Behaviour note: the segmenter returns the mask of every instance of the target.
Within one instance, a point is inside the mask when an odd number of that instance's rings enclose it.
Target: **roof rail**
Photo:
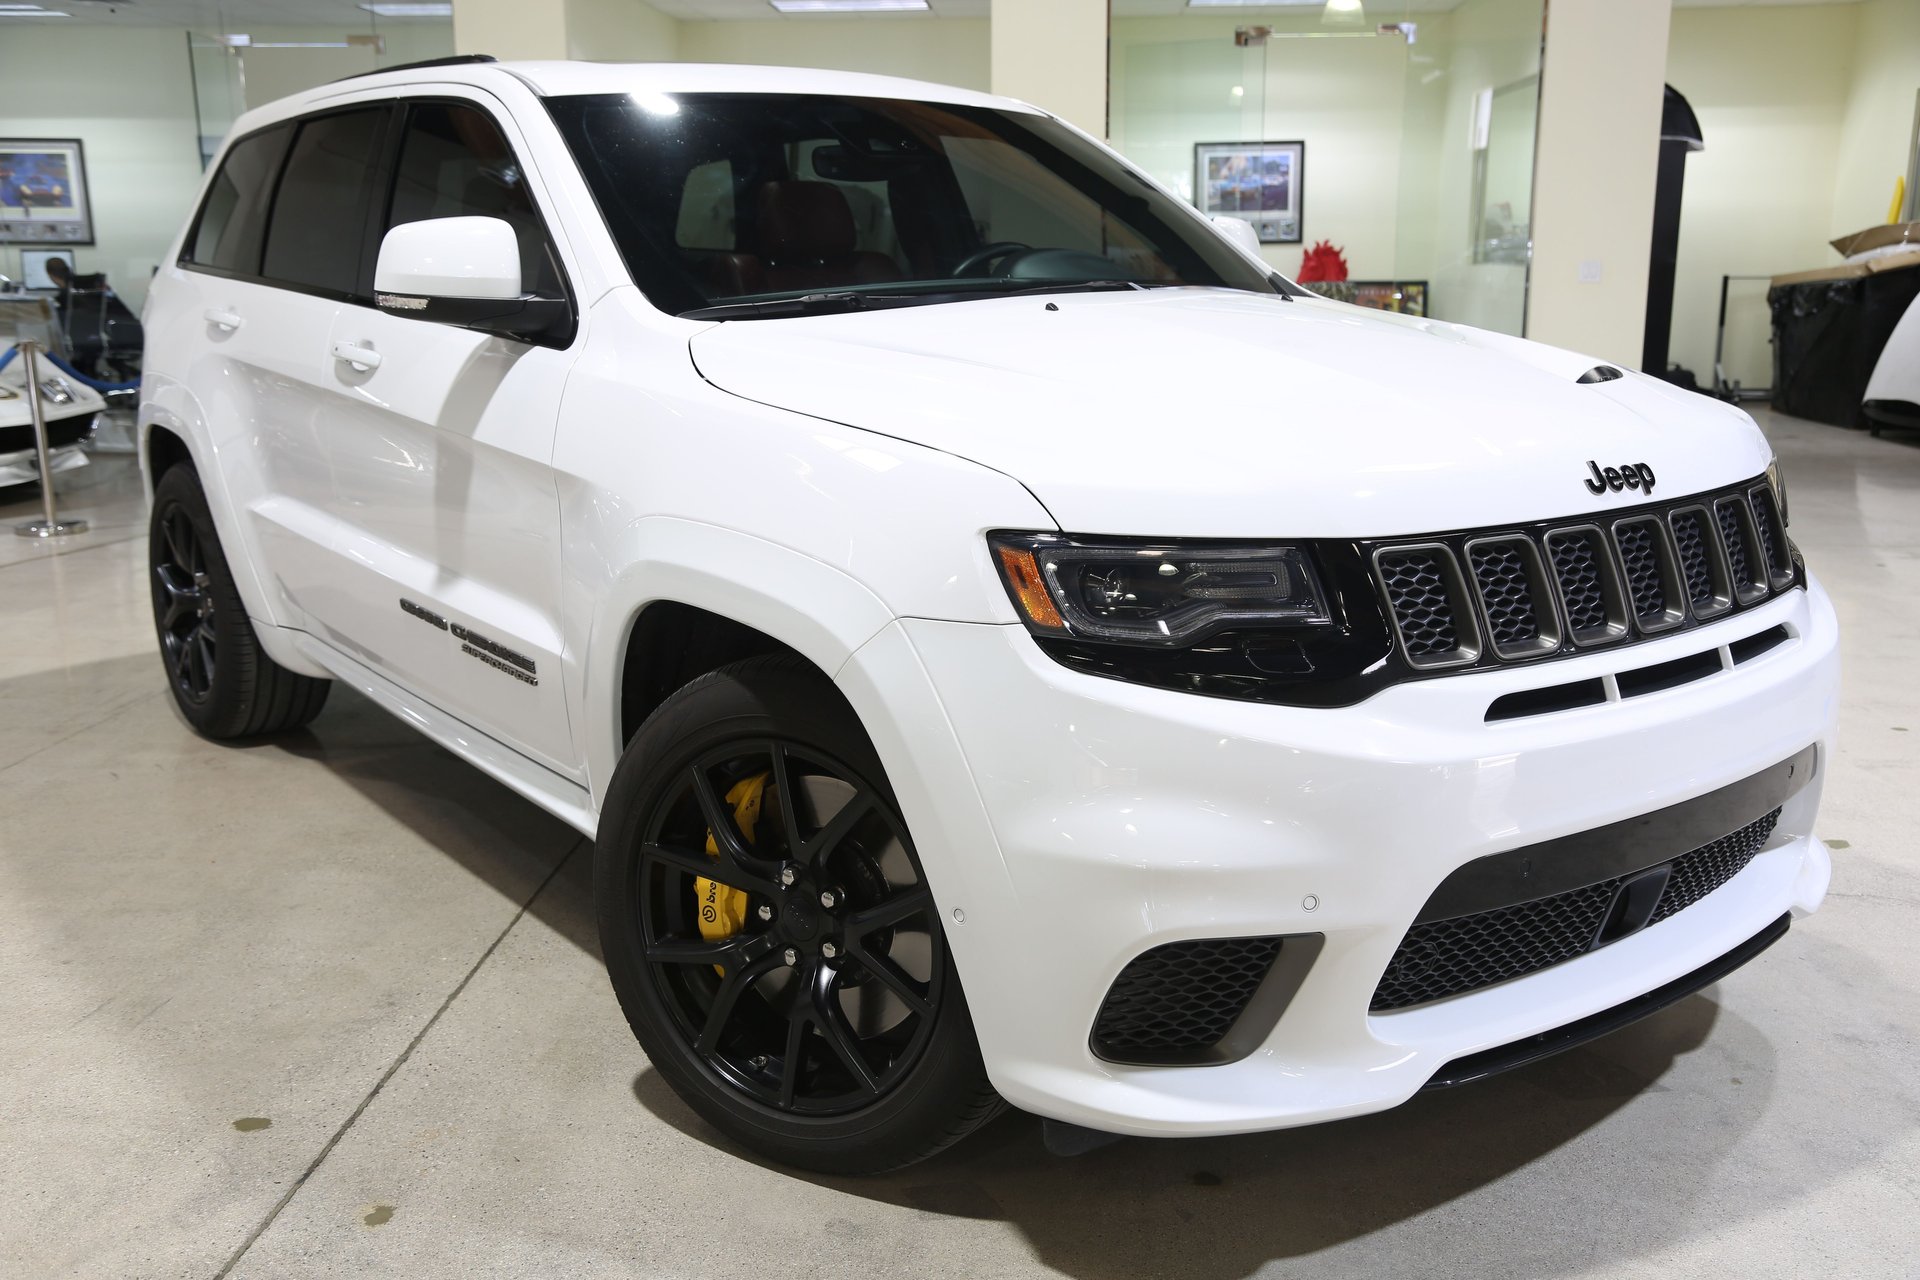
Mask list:
[[[499,60],[493,56],[485,54],[463,54],[412,62],[379,68],[343,77],[333,83],[362,77],[400,71],[448,66],[494,63]]]

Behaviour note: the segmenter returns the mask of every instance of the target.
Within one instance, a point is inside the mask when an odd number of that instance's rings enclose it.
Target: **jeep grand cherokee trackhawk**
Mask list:
[[[215,739],[304,725],[340,680],[596,840],[595,895],[611,984],[653,1067],[718,1130],[775,1159],[831,1171],[883,1170],[930,1154],[1010,1104],[1083,1129],[1151,1136],[1255,1131],[1380,1110],[1591,1037],[1697,989],[1759,953],[1824,896],[1830,858],[1812,828],[1836,712],[1836,619],[1787,535],[1788,501],[1762,433],[1738,410],[1594,360],[1491,333],[1314,299],[1107,148],[1032,106],[962,90],[871,76],[769,68],[514,63],[467,58],[340,81],[244,115],[152,287],[140,424],[152,495],[151,592],[168,681],[187,721]]]

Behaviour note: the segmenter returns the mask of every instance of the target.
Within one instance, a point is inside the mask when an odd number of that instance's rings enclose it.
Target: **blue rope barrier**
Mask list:
[[[60,357],[49,352],[41,351],[41,357],[60,371],[99,392],[104,393],[138,390],[140,384],[139,380],[115,382],[102,381],[81,372]],[[4,370],[17,354],[18,350],[17,346],[8,348],[0,358],[0,370]]]

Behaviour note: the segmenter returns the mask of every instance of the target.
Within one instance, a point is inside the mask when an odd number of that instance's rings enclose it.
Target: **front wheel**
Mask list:
[[[828,1173],[874,1173],[924,1159],[991,1118],[1003,1105],[989,1084],[924,871],[871,745],[837,690],[811,667],[790,657],[742,662],[694,681],[662,704],[631,742],[612,779],[596,852],[595,891],[603,949],[616,995],[649,1059],[687,1104],[734,1140],[775,1160]]]

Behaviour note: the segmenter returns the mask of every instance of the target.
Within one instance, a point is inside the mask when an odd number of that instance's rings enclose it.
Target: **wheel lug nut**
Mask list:
[[[748,1059],[748,1066],[754,1070],[764,1070],[768,1064],[769,1059],[764,1055],[756,1055]]]
[[[782,867],[779,876],[780,882],[783,886],[791,887],[797,879],[797,872],[792,866]]]
[[[822,943],[821,950],[823,956],[829,959],[835,958],[838,953],[838,949],[832,941],[826,941]]]
[[[832,909],[837,905],[838,899],[834,892],[829,890],[821,893],[819,899],[820,904],[823,908]]]
[[[758,909],[757,914],[759,919],[764,922],[773,920],[774,914],[774,909],[769,905],[762,904]]]
[[[784,963],[788,966],[793,966],[797,964],[798,958],[798,953],[795,948],[789,947],[783,951],[782,956]]]

